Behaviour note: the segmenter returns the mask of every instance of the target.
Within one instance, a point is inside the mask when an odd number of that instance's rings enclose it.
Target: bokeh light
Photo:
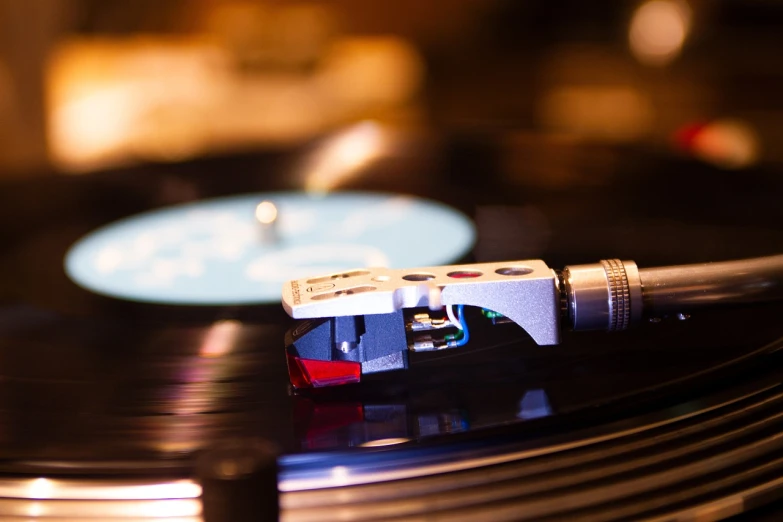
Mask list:
[[[629,31],[629,42],[632,53],[642,63],[653,66],[662,66],[668,64],[680,53],[691,28],[691,10],[685,2],[677,0],[650,0],[641,4],[632,15]]]

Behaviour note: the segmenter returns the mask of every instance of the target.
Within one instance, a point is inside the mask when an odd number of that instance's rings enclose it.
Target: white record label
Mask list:
[[[202,305],[279,303],[282,284],[287,280],[352,268],[372,266],[399,268],[445,264],[462,257],[473,245],[475,232],[471,221],[462,214],[440,203],[406,196],[365,193],[336,193],[320,196],[292,192],[288,193],[262,193],[208,200],[154,211],[130,217],[92,232],[74,244],[66,255],[65,270],[74,282],[94,292],[124,299],[156,303]],[[266,239],[255,210],[262,201],[271,201],[277,211],[273,243]]]

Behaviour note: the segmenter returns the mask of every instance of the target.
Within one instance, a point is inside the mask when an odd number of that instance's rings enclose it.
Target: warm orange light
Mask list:
[[[758,161],[760,154],[760,145],[758,135],[748,123],[738,120],[724,119],[712,122],[702,126],[695,131],[684,146],[696,156],[703,160],[725,169],[737,169],[749,167]]]
[[[201,356],[211,358],[220,357],[227,354],[232,350],[241,331],[242,324],[238,321],[234,320],[222,320],[211,325],[203,339],[199,352]]]
[[[691,28],[691,10],[685,2],[680,0],[650,0],[643,3],[637,8],[632,17],[629,30],[629,42],[632,53],[639,61],[647,65],[661,66],[670,63],[680,52]]]
[[[372,440],[361,444],[358,446],[365,447],[381,447],[401,444],[409,442],[411,439],[403,437],[397,437],[395,438],[388,438]]]
[[[305,174],[305,190],[313,192],[326,192],[334,189],[342,182],[355,175],[357,171],[374,161],[386,151],[388,146],[388,140],[379,124],[367,121],[354,125],[326,141],[315,154],[309,165]]]
[[[392,106],[404,103],[417,94],[423,81],[424,67],[420,56],[415,47],[403,38],[391,36],[387,37],[355,37],[345,38],[334,43],[324,57],[322,68],[318,73],[317,80],[326,95],[334,104],[357,107],[366,106]]]
[[[253,41],[263,48],[269,66],[249,74],[234,64],[247,57],[228,33],[225,40],[206,36],[137,36],[125,38],[74,38],[57,45],[47,66],[47,139],[52,162],[64,171],[78,173],[140,160],[177,161],[211,151],[228,151],[247,146],[293,144],[315,137],[348,122],[368,117],[416,118],[411,106],[420,88],[425,68],[415,46],[399,37],[331,37],[324,9],[307,7],[253,8],[249,11],[275,13],[274,20],[282,26],[271,31],[281,39],[266,49],[263,36]],[[364,163],[364,153],[349,145],[334,152],[342,157],[338,161],[349,166]],[[314,67],[277,67],[279,63],[318,64]],[[244,28],[244,35],[257,35],[255,22]],[[243,10],[235,12],[228,8],[231,20],[241,19]]]
[[[541,120],[548,129],[564,132],[576,136],[613,142],[621,142],[632,141],[645,135],[652,128],[654,111],[651,102],[645,93],[629,85],[564,85],[553,88],[544,95],[539,109]]]
[[[223,51],[211,43],[199,38],[168,39],[163,37],[135,37],[126,39],[76,39],[63,42],[53,53],[47,68],[48,134],[49,147],[54,163],[68,171],[77,172],[119,163],[131,158],[179,159],[193,154],[202,147],[207,134],[206,114],[222,94],[226,75],[228,59]]]

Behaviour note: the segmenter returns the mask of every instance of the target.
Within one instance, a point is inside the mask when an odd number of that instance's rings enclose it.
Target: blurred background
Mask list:
[[[344,170],[388,153],[389,136],[492,136],[500,171],[551,186],[572,183],[583,152],[575,152],[575,144],[591,144],[590,155],[600,154],[601,146],[638,145],[690,156],[724,169],[739,170],[760,163],[783,164],[783,3],[772,0],[659,0],[588,2],[576,1],[459,0],[374,2],[358,0],[295,1],[291,0],[189,0],[114,2],[95,0],[0,0],[0,177],[28,177],[52,172],[73,175],[130,165],[164,163],[258,151],[291,150],[325,136],[348,136],[331,150]],[[321,168],[305,180],[311,189],[330,189],[337,183],[329,168]]]

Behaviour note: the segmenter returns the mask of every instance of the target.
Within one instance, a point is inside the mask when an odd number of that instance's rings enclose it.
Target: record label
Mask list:
[[[407,196],[365,193],[337,193],[320,196],[291,192],[287,193],[260,193],[208,200],[145,213],[110,224],[89,234],[74,244],[65,256],[65,269],[70,278],[79,285],[97,293],[130,300],[156,303],[198,305],[259,304],[279,302],[282,284],[288,280],[315,274],[369,266],[398,268],[444,264],[457,260],[472,247],[475,237],[474,225],[466,216],[440,203]]]

